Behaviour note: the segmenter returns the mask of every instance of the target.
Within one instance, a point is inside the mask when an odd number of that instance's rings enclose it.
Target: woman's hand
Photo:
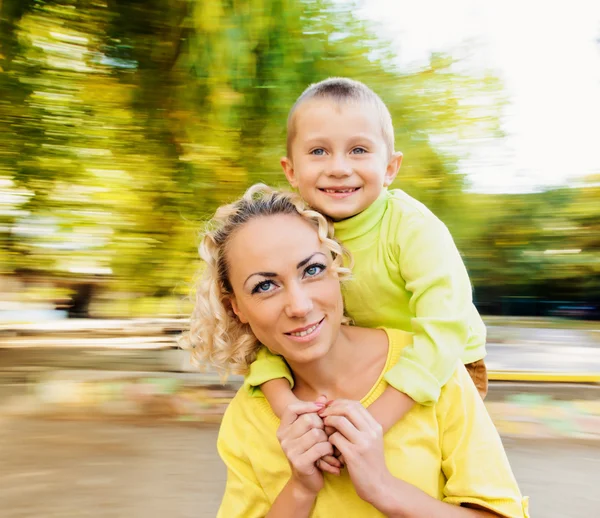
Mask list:
[[[325,426],[335,428],[335,432],[329,436],[329,442],[339,450],[344,457],[344,461],[354,486],[360,498],[373,504],[382,490],[392,481],[393,477],[387,468],[384,457],[383,434],[381,426],[359,402],[348,400],[336,400],[319,412]]]
[[[316,413],[325,407],[322,403],[304,402],[298,402],[288,406],[283,413],[277,435],[279,441],[292,469],[292,477],[306,492],[316,495],[322,488],[324,483],[322,471],[316,466],[316,462],[324,456],[332,455],[333,448],[324,430],[323,420]]]

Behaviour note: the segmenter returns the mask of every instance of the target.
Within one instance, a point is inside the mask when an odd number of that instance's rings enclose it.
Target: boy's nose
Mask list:
[[[328,171],[328,175],[335,177],[344,177],[348,176],[352,174],[352,169],[345,157],[334,157],[331,163],[331,166]]]

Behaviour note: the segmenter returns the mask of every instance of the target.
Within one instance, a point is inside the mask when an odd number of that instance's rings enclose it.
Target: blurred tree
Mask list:
[[[501,84],[492,76],[466,74],[454,58],[434,53],[426,66],[408,73],[399,68],[388,44],[355,15],[352,2],[275,0],[1,0],[0,11],[0,125],[7,130],[0,132],[0,257],[4,271],[26,268],[71,275],[112,272],[110,290],[138,296],[163,296],[183,291],[195,267],[197,229],[218,205],[238,195],[252,182],[283,183],[277,159],[285,152],[285,122],[290,105],[308,84],[330,76],[349,76],[367,82],[387,102],[395,122],[397,146],[406,156],[397,184],[425,202],[456,231],[475,281],[495,286],[520,286],[525,278],[546,279],[541,263],[524,253],[541,246],[542,203],[531,203],[531,198],[482,197],[463,193],[467,182],[457,169],[468,139],[500,137],[498,117],[503,101]],[[584,201],[560,201],[577,225],[592,225],[578,212]],[[590,236],[583,230],[577,241],[589,248]],[[592,200],[585,216],[594,219]]]

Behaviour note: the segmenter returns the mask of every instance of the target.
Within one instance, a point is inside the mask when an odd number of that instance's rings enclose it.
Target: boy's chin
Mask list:
[[[350,207],[330,207],[317,208],[317,210],[325,215],[335,222],[341,221],[352,217],[358,214],[365,209],[356,206]]]

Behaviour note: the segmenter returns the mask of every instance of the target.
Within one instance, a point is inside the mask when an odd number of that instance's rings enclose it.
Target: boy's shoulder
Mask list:
[[[444,223],[424,204],[400,189],[393,189],[388,191],[387,217],[394,221],[394,225],[419,225],[440,226],[445,227]]]

